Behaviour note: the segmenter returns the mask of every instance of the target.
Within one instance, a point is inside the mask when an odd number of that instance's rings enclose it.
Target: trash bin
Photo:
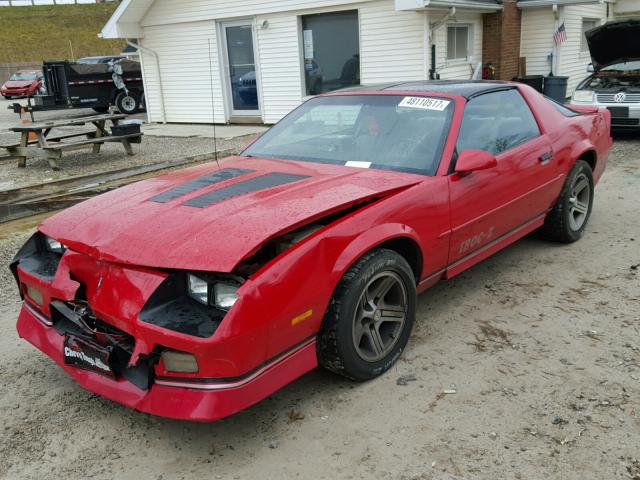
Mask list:
[[[544,85],[543,94],[561,103],[565,103],[567,95],[567,90],[568,76],[548,76],[544,78]]]
[[[527,76],[517,77],[515,80],[521,83],[527,84],[536,90],[542,93],[543,89],[543,75],[525,75]]]

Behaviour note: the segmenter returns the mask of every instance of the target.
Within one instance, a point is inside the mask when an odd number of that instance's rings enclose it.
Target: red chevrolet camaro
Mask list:
[[[25,303],[18,318],[18,334],[52,358],[86,389],[143,412],[169,417],[205,421],[219,419],[250,406],[319,365],[356,381],[372,379],[390,368],[405,349],[415,319],[417,294],[441,279],[449,279],[536,229],[552,240],[572,243],[583,235],[593,206],[594,186],[605,169],[611,145],[609,111],[586,107],[578,111],[550,101],[526,85],[500,82],[418,82],[342,91],[309,99],[236,157],[136,183],[81,203],[43,222],[11,263]]]

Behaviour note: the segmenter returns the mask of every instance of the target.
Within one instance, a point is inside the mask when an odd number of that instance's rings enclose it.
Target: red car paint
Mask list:
[[[6,98],[15,97],[34,96],[37,91],[42,89],[42,72],[38,70],[19,70],[13,75],[24,74],[35,74],[35,78],[31,80],[14,80],[10,79],[1,86],[0,90],[0,94]]]
[[[441,161],[435,176],[357,169],[342,166],[240,157],[224,161],[224,168],[251,168],[251,176],[276,171],[309,176],[307,180],[228,199],[212,208],[187,210],[181,203],[195,196],[195,192],[166,203],[148,202],[152,196],[208,172],[218,171],[218,166],[210,164],[134,184],[77,205],[41,223],[39,231],[68,245],[52,281],[47,282],[18,267],[18,275],[25,302],[18,321],[18,333],[52,358],[87,389],[141,411],[162,416],[203,421],[216,420],[250,406],[317,366],[315,338],[336,285],[351,265],[368,250],[395,239],[403,239],[420,248],[419,292],[440,280],[450,278],[539,227],[558,196],[564,180],[576,159],[590,151],[597,157],[593,176],[597,182],[605,169],[611,145],[608,110],[567,118],[531,88],[517,85],[537,119],[542,135],[497,156],[497,167],[464,175],[448,173],[466,100],[460,95],[436,93],[454,101],[456,106]],[[140,321],[139,313],[151,295],[173,269],[229,272],[267,241],[306,223],[365,200],[369,202],[322,228],[262,266],[239,289],[237,301],[210,338],[198,338]],[[87,299],[97,317],[136,338],[131,365],[160,345],[196,355],[200,372],[176,374],[165,370],[161,360],[155,367],[155,381],[147,392],[122,379],[115,380],[63,364],[61,336],[49,326],[50,300],[73,300],[81,283],[85,287]],[[374,91],[359,94],[429,96],[430,92]],[[42,306],[27,295],[27,285],[37,288],[43,295]],[[197,191],[214,192],[239,180],[232,179]],[[541,163],[540,156],[552,150],[555,155]]]

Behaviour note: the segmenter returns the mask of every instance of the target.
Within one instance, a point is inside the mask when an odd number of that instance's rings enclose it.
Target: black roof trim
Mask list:
[[[383,84],[371,85],[365,85],[347,88],[337,92],[379,91],[409,91],[454,94],[469,99],[485,93],[516,88],[516,86],[513,82],[495,81],[469,80],[426,80],[424,81],[400,82],[391,82]]]

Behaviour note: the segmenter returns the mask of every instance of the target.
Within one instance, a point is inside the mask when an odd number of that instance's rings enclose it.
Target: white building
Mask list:
[[[139,45],[150,121],[200,123],[253,122],[274,123],[310,95],[351,85],[436,78],[449,79],[469,79],[480,61],[500,64],[500,78],[510,79],[517,74],[520,57],[525,57],[527,75],[569,75],[569,95],[586,73],[589,57],[584,40],[584,31],[613,17],[612,0],[439,0],[244,0],[123,0],[101,33],[104,38],[124,38]],[[563,22],[567,31],[567,41],[557,48],[553,42],[553,31]],[[639,0],[618,0],[620,6],[629,11]],[[505,28],[504,22],[515,22],[515,28]],[[493,55],[500,58],[483,58],[483,47],[486,56]],[[484,44],[483,29],[487,32]]]
[[[501,6],[496,0],[378,0],[374,1],[334,0],[283,0],[277,1],[249,0],[242,2],[231,0],[124,0],[102,31],[103,38],[130,38],[140,44],[148,112],[151,121],[211,123],[214,117],[216,122],[256,121],[274,123],[300,103],[307,95],[356,83],[368,84],[430,78],[432,44],[437,45],[435,59],[437,73],[443,78],[470,78],[473,67],[482,59],[482,13],[500,10]]]
[[[588,75],[587,68],[591,61],[584,35],[585,31],[600,25],[614,17],[614,1],[594,0],[518,0],[518,6],[521,10],[521,45],[520,56],[526,58],[526,75],[548,75],[551,71],[558,76],[568,76],[568,96],[572,93],[578,83]],[[553,33],[561,24],[565,25],[567,40],[556,47],[553,38]],[[640,0],[630,0],[639,4]]]

